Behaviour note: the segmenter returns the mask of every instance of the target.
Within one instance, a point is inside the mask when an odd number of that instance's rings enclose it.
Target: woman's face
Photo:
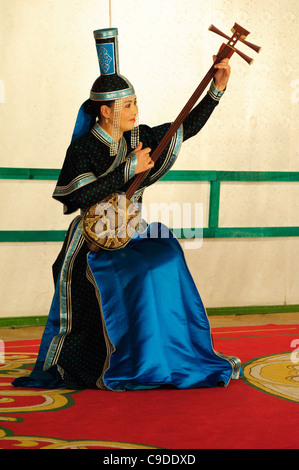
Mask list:
[[[138,113],[138,109],[136,95],[133,95],[126,97],[121,100],[122,110],[121,108],[120,123],[114,123],[114,111],[115,101],[111,107],[104,105],[101,108],[101,115],[102,119],[100,121],[102,127],[111,135],[113,135],[113,125],[119,125],[119,139],[124,132],[131,131],[134,127],[136,119]]]
[[[137,100],[136,95],[132,95],[128,97],[127,97],[122,100],[122,107],[120,125],[120,129],[122,133],[128,131],[132,130],[134,128],[136,117],[138,113],[138,111]]]

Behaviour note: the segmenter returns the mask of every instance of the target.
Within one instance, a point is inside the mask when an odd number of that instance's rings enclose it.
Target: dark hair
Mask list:
[[[101,106],[108,106],[110,109],[113,105],[114,103],[113,99],[112,101],[93,101],[89,99],[85,103],[84,107],[85,111],[86,112],[92,116],[94,122],[96,118],[101,119]]]

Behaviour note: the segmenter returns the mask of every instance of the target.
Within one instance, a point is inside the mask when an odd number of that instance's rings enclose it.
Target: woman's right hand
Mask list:
[[[142,149],[142,142],[139,142],[139,143],[133,152],[134,153],[136,154],[137,158],[137,162],[135,170],[135,174],[137,174],[148,170],[152,168],[153,168],[154,164],[150,156],[151,149],[149,147]]]

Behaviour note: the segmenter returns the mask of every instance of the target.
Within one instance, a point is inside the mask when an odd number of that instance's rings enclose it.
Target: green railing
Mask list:
[[[209,212],[208,227],[203,229],[203,238],[249,237],[274,237],[299,236],[299,227],[255,227],[225,228],[219,227],[219,217],[221,182],[226,181],[265,182],[299,182],[299,172],[261,172],[215,171],[170,171],[160,181],[167,181],[188,182],[205,181],[210,182]],[[249,306],[214,308],[207,308],[208,315],[232,315],[282,313],[299,312],[299,305],[281,305]],[[65,231],[0,231],[0,242],[30,242],[63,241],[65,236]],[[0,169],[0,179],[41,180],[57,180],[60,170],[52,169],[1,168]],[[35,316],[30,317],[4,318],[0,320],[0,327],[38,325],[45,325],[47,316]],[[182,229],[176,229],[176,235],[183,238]]]
[[[299,226],[277,227],[219,227],[219,212],[220,204],[221,182],[227,181],[260,182],[299,182],[299,172],[269,172],[235,171],[178,171],[169,171],[160,181],[194,182],[199,181],[205,181],[210,182],[209,209],[208,227],[203,228],[203,238],[229,238],[252,237],[292,237],[299,236]],[[63,241],[66,231],[60,230],[37,231],[39,230],[9,231],[0,231],[0,242],[50,242]],[[41,180],[57,180],[60,170],[52,169],[0,168],[0,179]],[[174,233],[179,238],[184,238],[184,232],[182,228],[174,228]]]

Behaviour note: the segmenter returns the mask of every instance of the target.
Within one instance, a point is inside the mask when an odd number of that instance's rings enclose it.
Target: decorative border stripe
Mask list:
[[[219,92],[216,86],[215,87],[214,79],[211,83],[208,93],[213,100],[219,101],[223,95],[225,91],[226,90],[220,91]]]
[[[71,181],[68,185],[64,186],[56,186],[53,196],[63,196],[69,194],[78,189],[97,180],[97,178],[94,174],[90,172],[91,173],[87,173],[80,175]]]
[[[60,332],[54,337],[48,350],[44,365],[44,370],[46,370],[57,363],[66,335],[71,331],[72,321],[71,296],[71,282],[73,266],[77,255],[81,248],[84,242],[84,239],[81,233],[81,223],[80,225],[81,216],[78,216],[74,221],[77,225],[73,234],[66,253],[62,267],[59,281],[60,295]]]
[[[90,91],[90,99],[94,101],[107,101],[114,100],[120,98],[121,98],[135,94],[135,89],[131,86],[128,87],[128,88],[121,90],[110,92],[98,93]]]
[[[93,33],[95,39],[99,39],[106,38],[104,39],[116,37],[118,36],[118,29],[116,28],[103,28],[105,29],[95,30]]]
[[[108,146],[110,146],[110,145],[113,141],[112,137],[96,122],[91,130],[91,133],[99,140]]]
[[[109,168],[108,167],[107,171],[100,175],[98,178],[105,176],[112,171],[121,163],[126,159],[127,147],[127,143],[123,136],[119,144],[117,154],[113,162]],[[97,123],[95,123],[95,124],[91,131],[94,136],[103,143],[109,147],[110,145],[113,141],[112,137]]]
[[[126,165],[125,164],[124,177],[124,182],[126,183],[134,176],[137,163],[137,155],[133,152],[129,154]]]
[[[171,167],[175,162],[178,156],[183,140],[183,125],[181,125],[178,130],[173,137],[169,145],[169,148],[165,159],[162,166],[157,172],[151,175],[149,181],[151,185],[154,180],[160,179]]]

